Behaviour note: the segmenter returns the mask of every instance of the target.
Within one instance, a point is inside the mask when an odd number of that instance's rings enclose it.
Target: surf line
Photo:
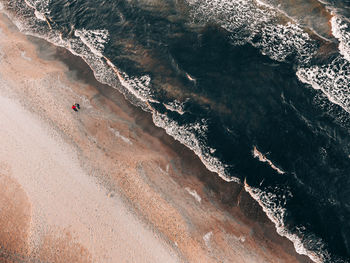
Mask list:
[[[117,68],[108,58],[103,55],[102,56],[102,57],[106,62],[112,69],[116,74],[119,80],[122,84],[126,82],[126,81],[123,77],[120,72]],[[150,105],[149,101],[143,98],[140,98],[136,92],[132,91],[133,90],[128,89],[132,94],[138,98],[139,98],[145,103],[151,112],[153,112],[156,110]]]

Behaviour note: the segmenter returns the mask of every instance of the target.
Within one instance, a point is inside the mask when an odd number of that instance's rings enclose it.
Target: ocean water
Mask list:
[[[0,9],[8,15],[21,31],[45,39],[82,57],[92,68],[97,80],[119,90],[128,100],[152,114],[154,123],[196,153],[208,169],[215,172],[226,181],[233,181],[243,184],[252,197],[257,200],[270,219],[275,223],[278,233],[292,240],[297,252],[309,256],[314,262],[350,262],[350,17],[350,1],[284,0],[100,0],[1,0]]]

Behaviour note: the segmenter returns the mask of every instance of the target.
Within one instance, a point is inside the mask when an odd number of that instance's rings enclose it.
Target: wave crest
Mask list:
[[[332,33],[339,41],[339,47],[340,54],[344,56],[344,58],[350,61],[350,31],[349,22],[336,15],[334,15],[331,20],[332,32]]]
[[[223,0],[208,0],[204,1],[194,0],[187,0],[193,10],[194,22],[214,22],[232,34],[230,36],[234,45],[241,45],[249,43],[261,50],[261,53],[270,57],[270,58],[280,62],[285,61],[288,56],[294,55],[299,63],[305,64],[309,62],[316,51],[316,44],[302,28],[297,24],[291,21],[285,24],[275,24],[279,17],[285,15],[277,9],[260,1],[244,0],[235,1]]]
[[[268,217],[275,225],[278,234],[287,238],[293,242],[296,252],[307,256],[317,263],[334,262],[341,263],[345,263],[345,261],[338,259],[334,260],[327,251],[325,244],[322,239],[318,238],[313,234],[306,231],[305,227],[301,226],[294,227],[293,232],[288,230],[285,224],[286,216],[287,211],[285,207],[288,200],[292,195],[288,189],[284,189],[281,187],[274,189],[267,189],[263,190],[248,185],[246,181],[244,183],[245,190],[256,200]]]
[[[350,114],[350,99],[349,95],[350,77],[350,62],[341,56],[337,56],[331,63],[325,65],[319,66],[313,66],[308,68],[304,68],[300,67],[297,71],[297,75],[300,80],[304,83],[311,85],[315,89],[321,90],[324,94],[328,97],[329,101],[342,107],[346,111]]]
[[[105,45],[109,40],[109,34],[108,30],[103,29],[101,30],[89,30],[84,29],[80,30],[75,30],[74,35],[80,38],[85,45],[89,47],[92,52],[101,57],[105,47]]]
[[[206,135],[208,127],[205,118],[195,123],[189,124],[181,125],[175,121],[167,117],[166,115],[153,111],[153,121],[155,125],[164,129],[166,133],[174,138],[178,141],[192,150],[198,156],[209,171],[217,173],[221,178],[228,182],[234,181],[238,183],[240,182],[239,178],[233,177],[228,171],[228,165],[226,165],[216,157],[211,154],[216,151],[206,145],[205,140]]]

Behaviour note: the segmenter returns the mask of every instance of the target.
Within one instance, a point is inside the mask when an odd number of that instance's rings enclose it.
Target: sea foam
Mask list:
[[[205,118],[195,123],[182,125],[179,124],[165,115],[154,111],[152,115],[155,125],[162,128],[171,136],[189,148],[199,157],[208,170],[216,173],[223,179],[228,182],[234,181],[238,183],[240,182],[239,178],[231,176],[228,170],[228,166],[226,165],[216,157],[212,156],[212,149],[205,144],[205,140],[207,129],[208,129]]]
[[[350,100],[349,96],[350,76],[350,62],[343,57],[344,56],[339,55],[329,63],[321,66],[303,67],[299,67],[296,74],[299,79],[304,83],[311,85],[315,89],[321,90],[328,98],[329,101],[342,107],[346,111],[350,114]]]
[[[185,112],[184,108],[185,104],[185,102],[181,102],[177,100],[175,100],[167,103],[163,103],[163,104],[165,107],[165,108],[171,111],[176,112],[181,115],[183,115]]]
[[[276,20],[281,16],[287,17],[284,13],[270,5],[266,4],[261,1],[257,2],[250,0],[231,1],[227,0],[217,0],[213,1],[209,0],[204,1],[188,0],[193,9],[193,18],[194,22],[201,23],[214,22],[218,24],[227,31],[232,33],[230,36],[234,45],[241,45],[249,43],[261,50],[261,53],[268,56],[273,59],[281,62],[293,54],[299,63],[308,63],[316,51],[316,46],[314,42],[302,28],[290,18],[288,18],[289,22],[285,24],[276,24]]]
[[[326,249],[323,241],[312,234],[305,232],[305,228],[301,227],[294,229],[300,233],[296,234],[291,232],[285,227],[285,219],[287,210],[284,208],[288,198],[291,197],[291,193],[286,188],[282,193],[280,188],[271,190],[267,189],[263,190],[248,185],[245,180],[244,184],[245,190],[256,200],[268,217],[275,225],[278,234],[287,238],[293,242],[296,252],[307,256],[317,263],[331,262],[331,258]],[[303,235],[303,238],[299,237]],[[307,248],[305,244],[307,244]]]
[[[350,61],[350,31],[349,22],[337,15],[333,14],[333,16],[331,19],[332,33],[339,41],[339,48],[340,54],[344,56],[344,58]]]
[[[91,51],[95,54],[100,57],[102,57],[105,45],[109,40],[109,34],[108,30],[89,30],[83,29],[81,30],[75,30],[74,34],[81,39],[84,44],[89,47]]]

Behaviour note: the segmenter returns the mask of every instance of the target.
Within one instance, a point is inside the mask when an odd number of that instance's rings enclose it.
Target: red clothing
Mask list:
[[[73,104],[72,109],[76,109],[76,106],[74,105]]]

